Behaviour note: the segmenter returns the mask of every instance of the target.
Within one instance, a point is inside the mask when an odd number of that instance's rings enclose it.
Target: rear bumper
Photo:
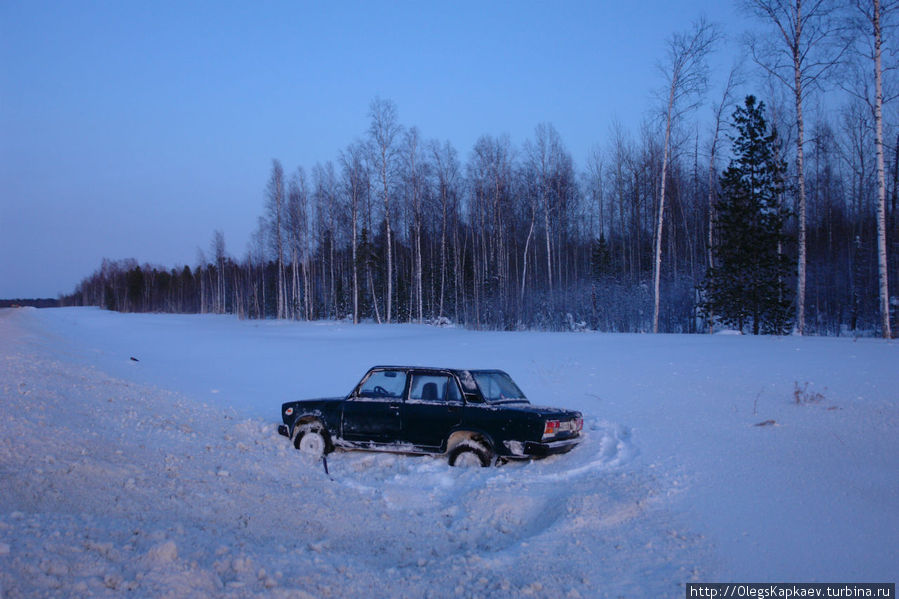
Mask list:
[[[280,424],[277,429],[279,434],[289,438],[289,429],[287,425],[285,424]]]
[[[528,441],[523,443],[516,441],[509,441],[503,442],[508,453],[504,456],[513,458],[536,457],[543,457],[551,455],[566,453],[570,451],[582,440],[580,436],[572,438],[549,442],[538,442]]]
[[[524,449],[526,455],[538,457],[566,453],[572,450],[580,441],[579,437],[546,443],[538,442],[526,442]]]

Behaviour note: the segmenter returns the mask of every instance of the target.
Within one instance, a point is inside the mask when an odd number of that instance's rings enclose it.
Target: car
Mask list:
[[[539,458],[572,450],[582,439],[583,418],[581,412],[532,405],[509,375],[501,370],[467,370],[411,366],[376,366],[369,369],[352,391],[344,397],[283,402],[278,432],[289,438],[297,449],[316,458],[338,449],[384,451],[412,454],[446,455],[450,465],[479,465],[484,467],[507,460]]]

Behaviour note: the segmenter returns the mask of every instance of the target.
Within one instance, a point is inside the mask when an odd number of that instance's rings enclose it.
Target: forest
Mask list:
[[[895,5],[874,0],[843,3],[752,0],[746,8],[765,33],[746,39],[747,63],[720,74],[708,66],[723,43],[716,25],[701,20],[668,38],[666,55],[659,58],[658,100],[637,133],[614,122],[583,164],[577,164],[553,124],[541,123],[523,144],[513,144],[508,136],[484,134],[464,155],[449,142],[425,138],[416,126],[402,123],[396,102],[376,97],[368,106],[369,128],[335,157],[308,168],[272,162],[269,180],[260,182],[260,214],[255,234],[242,257],[228,253],[223,232],[215,230],[193,266],[162,267],[129,260],[106,260],[62,302],[129,312],[146,311],[233,314],[243,318],[450,323],[477,329],[708,333],[727,325],[704,308],[708,274],[721,271],[718,207],[724,205],[722,178],[737,145],[734,112],[751,93],[766,105],[776,159],[785,165],[784,181],[773,200],[785,218],[775,252],[792,265],[779,288],[790,318],[776,331],[802,334],[891,336],[897,329],[897,198],[899,194],[899,120],[892,103],[895,80]]]

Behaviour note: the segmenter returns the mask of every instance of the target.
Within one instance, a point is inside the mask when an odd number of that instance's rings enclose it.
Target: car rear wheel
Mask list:
[[[320,427],[316,425],[308,424],[302,426],[298,431],[294,443],[296,448],[303,453],[317,458],[323,456],[327,450],[327,443]]]
[[[448,459],[450,466],[469,467],[489,467],[491,460],[491,452],[479,442],[467,440],[458,444],[450,451]]]

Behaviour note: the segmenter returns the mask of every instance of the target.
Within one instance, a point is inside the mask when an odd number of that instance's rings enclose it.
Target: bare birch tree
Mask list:
[[[272,160],[272,170],[266,190],[268,220],[270,239],[273,245],[277,262],[277,288],[276,319],[286,318],[286,292],[284,272],[284,215],[285,195],[284,172],[281,163],[277,160]]]
[[[253,305],[255,318],[266,318],[265,277],[266,251],[266,241],[268,226],[264,217],[260,216],[257,220],[257,227],[251,237],[248,249],[247,260],[252,269],[258,273],[253,277],[252,287]]]
[[[213,232],[213,237],[210,248],[215,260],[216,274],[216,285],[213,303],[213,311],[218,314],[224,314],[226,310],[225,261],[226,256],[225,249],[225,241],[224,234],[221,230],[217,229]]]
[[[870,61],[869,68],[873,67],[874,94],[872,99],[869,93],[864,93],[863,97],[873,112],[874,122],[877,200],[876,211],[878,280],[878,301],[880,313],[882,334],[884,338],[891,338],[886,230],[886,186],[883,121],[883,106],[885,101],[883,80],[884,70],[883,60],[884,26],[884,18],[897,8],[897,2],[887,2],[882,5],[881,0],[854,0],[856,12],[861,18],[859,26],[861,37],[857,46],[862,57]]]
[[[423,320],[423,291],[422,240],[422,180],[420,154],[420,136],[417,128],[413,126],[407,130],[404,140],[404,167],[406,178],[406,184],[412,211],[412,230],[413,278],[411,289],[413,300],[410,306],[410,321],[415,316],[420,324]]]
[[[448,232],[451,217],[455,223],[456,210],[457,181],[460,168],[455,148],[447,141],[442,145],[435,141],[430,145],[437,183],[441,214],[440,269],[440,277],[437,315],[441,318],[444,314],[444,302],[446,285]]]
[[[652,329],[654,333],[658,333],[659,323],[661,262],[662,235],[664,229],[667,174],[671,157],[671,139],[673,129],[684,114],[696,107],[699,98],[706,90],[708,78],[708,68],[706,60],[719,37],[717,28],[703,19],[694,24],[689,31],[673,35],[667,46],[667,55],[662,70],[666,80],[664,114],[665,112],[665,127],[656,228],[654,239],[653,294],[654,299]]]
[[[717,149],[720,139],[725,111],[732,102],[734,90],[737,84],[738,71],[736,66],[730,71],[719,102],[714,108],[714,120],[713,131],[709,145],[708,217],[707,224],[707,268],[714,268],[713,250],[714,236],[715,208],[718,187],[717,156]],[[709,332],[712,333],[713,319],[710,314],[709,323]]]
[[[798,240],[796,318],[797,331],[801,336],[805,329],[805,308],[807,257],[807,207],[804,156],[804,129],[803,104],[809,92],[817,87],[842,58],[847,46],[840,32],[845,24],[836,18],[837,0],[744,0],[744,6],[758,18],[769,23],[775,31],[772,38],[750,38],[750,48],[753,60],[769,74],[781,82],[792,93],[795,110],[796,140],[796,172],[798,193],[796,211],[798,218]]]
[[[354,325],[359,323],[359,283],[358,232],[359,213],[363,196],[367,189],[368,174],[366,171],[361,144],[357,143],[349,146],[345,151],[341,152],[341,161],[343,172],[343,179],[344,191],[348,199],[351,225],[352,294],[353,316]]]
[[[339,317],[336,297],[335,246],[338,233],[337,220],[337,178],[332,161],[322,163],[317,164],[312,168],[313,190],[314,202],[317,209],[316,227],[318,236],[319,255],[321,266],[323,301],[323,308],[328,317],[332,318]]]
[[[305,171],[301,166],[294,173],[289,182],[288,189],[287,215],[288,241],[291,263],[291,290],[292,304],[291,317],[297,319],[301,317],[308,320],[311,316],[310,289],[308,270],[308,196]]]
[[[553,185],[557,181],[560,169],[566,157],[564,148],[557,130],[550,123],[541,123],[536,126],[533,142],[526,140],[524,148],[526,159],[526,168],[530,171],[537,205],[542,208],[543,216],[546,268],[546,280],[550,307],[554,302],[554,279],[559,277],[558,269],[553,269],[554,252],[553,247],[553,223],[558,211],[558,205],[561,199]],[[529,243],[534,226],[530,226],[528,238]],[[535,216],[536,207],[531,205],[531,215]],[[526,264],[523,269],[522,280],[526,274]]]
[[[396,105],[392,101],[376,98],[370,105],[369,115],[371,120],[369,129],[369,133],[372,144],[373,161],[377,170],[385,212],[387,267],[386,280],[387,286],[386,309],[386,322],[391,323],[393,296],[393,266],[391,216],[391,181],[397,158],[397,152],[396,141],[401,132],[401,127],[398,121]]]

